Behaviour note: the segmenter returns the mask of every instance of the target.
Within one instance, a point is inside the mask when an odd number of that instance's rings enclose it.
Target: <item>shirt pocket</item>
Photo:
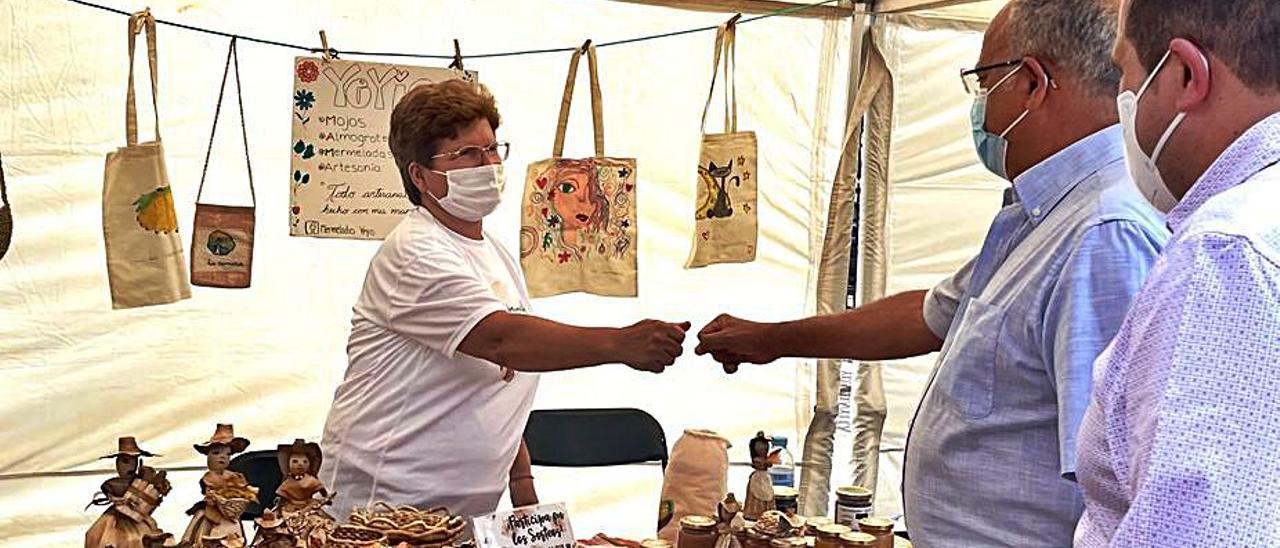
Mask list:
[[[997,358],[1002,329],[1006,313],[1002,308],[971,299],[964,312],[959,324],[952,334],[952,346],[946,354],[938,372],[938,387],[950,405],[963,416],[970,419],[981,419],[987,417],[992,411]]]

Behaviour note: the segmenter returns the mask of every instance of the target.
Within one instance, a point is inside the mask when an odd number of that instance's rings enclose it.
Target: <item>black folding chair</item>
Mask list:
[[[279,466],[276,450],[262,450],[249,452],[238,455],[232,459],[228,466],[229,470],[243,474],[251,485],[259,488],[258,501],[249,505],[241,516],[241,520],[252,520],[260,517],[265,509],[272,507],[276,498],[276,492],[283,480],[283,474]]]
[[[650,414],[638,409],[566,409],[562,410],[538,410],[531,413],[524,436],[533,465],[556,467],[595,467],[643,463],[660,461],[664,472],[668,462],[668,452],[666,438],[661,426]]]

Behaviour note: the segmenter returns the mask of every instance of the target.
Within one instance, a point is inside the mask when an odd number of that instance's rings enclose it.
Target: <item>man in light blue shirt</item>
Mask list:
[[[980,158],[990,170],[1013,183],[977,257],[935,288],[896,295],[846,313],[779,324],[760,324],[723,315],[701,332],[698,353],[710,353],[731,371],[741,363],[765,363],[786,356],[882,360],[942,350],[912,424],[905,458],[904,503],[908,532],[921,548],[1007,546],[1020,548],[1068,546],[1083,505],[1074,477],[1077,428],[1089,400],[1093,362],[1118,329],[1128,307],[1167,238],[1163,219],[1140,195],[1127,175],[1114,100],[1119,76],[1108,60],[1114,38],[1115,6],[1096,0],[1014,0],[994,19],[986,35],[977,68],[964,73],[966,87],[975,95],[974,136]]]

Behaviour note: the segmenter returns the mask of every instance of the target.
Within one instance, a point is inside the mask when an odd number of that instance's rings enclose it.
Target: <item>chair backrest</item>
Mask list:
[[[276,491],[283,481],[283,474],[279,467],[276,450],[262,450],[249,452],[238,455],[232,459],[228,466],[230,470],[244,475],[250,484],[258,488],[258,502],[249,505],[241,516],[241,520],[250,520],[260,517],[265,509],[270,508],[274,503],[276,496]]]
[[[662,427],[650,414],[638,409],[565,409],[561,410],[538,410],[531,413],[524,436],[533,465],[559,467],[587,467],[621,465],[660,461],[664,471],[668,461],[667,443]]]

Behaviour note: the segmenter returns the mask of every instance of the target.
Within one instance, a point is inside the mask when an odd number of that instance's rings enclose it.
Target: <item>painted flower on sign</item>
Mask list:
[[[314,104],[316,100],[314,93],[308,90],[300,89],[295,93],[294,100],[296,108],[303,110],[309,110]]]
[[[297,67],[296,72],[298,77],[302,82],[309,83],[316,81],[319,75],[319,71],[318,68],[314,62],[308,60],[300,63]]]

